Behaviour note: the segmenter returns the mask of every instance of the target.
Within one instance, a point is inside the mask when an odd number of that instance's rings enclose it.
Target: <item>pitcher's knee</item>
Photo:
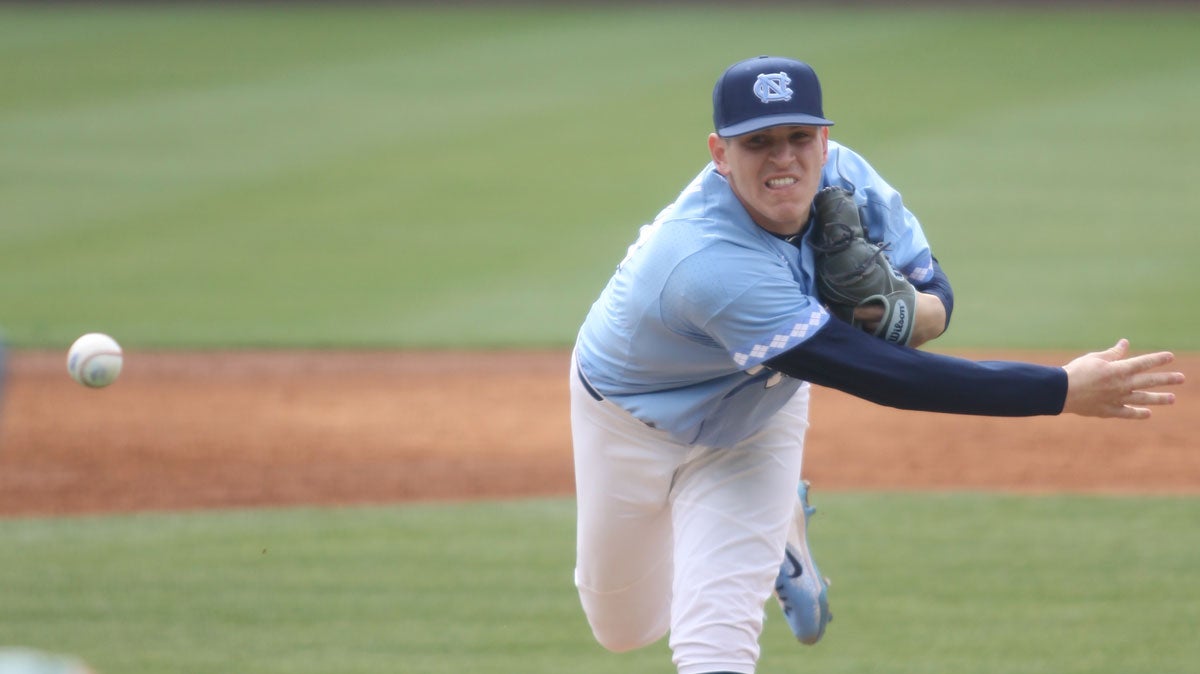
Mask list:
[[[585,584],[577,573],[576,584],[582,607],[596,641],[607,650],[619,653],[637,649],[652,644],[666,636],[671,625],[669,582],[652,582],[658,579],[648,578],[618,590],[602,591]]]
[[[602,626],[592,623],[592,631],[595,639],[604,648],[615,653],[622,653],[638,649],[653,644],[666,636],[667,629],[654,629],[644,628],[638,629],[638,625],[627,625],[613,624]]]
[[[655,606],[637,597],[636,593],[595,593],[580,587],[580,598],[594,637],[599,644],[609,651],[620,653],[647,646],[663,638],[668,633],[670,626],[669,606]]]

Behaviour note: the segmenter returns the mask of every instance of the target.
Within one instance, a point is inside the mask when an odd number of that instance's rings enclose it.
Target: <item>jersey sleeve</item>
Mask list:
[[[752,369],[768,359],[801,343],[822,327],[831,318],[816,298],[805,294],[784,263],[776,263],[760,253],[729,246],[713,246],[693,256],[677,267],[664,287],[661,303],[663,323],[671,330],[694,341],[723,349],[739,370]]]
[[[902,409],[986,416],[1018,416],[1055,415],[1061,413],[1067,394],[1067,375],[1063,368],[1008,361],[975,361],[923,351],[885,342],[841,321],[829,322],[807,341],[769,360],[767,366],[790,376],[839,390],[878,404]]]
[[[932,279],[934,272],[932,253],[918,218],[904,205],[902,196],[860,155],[849,149],[831,142],[831,152],[824,171],[824,178],[828,184],[853,190],[869,239],[887,244],[887,255],[894,268],[906,275],[913,284],[918,286]]]

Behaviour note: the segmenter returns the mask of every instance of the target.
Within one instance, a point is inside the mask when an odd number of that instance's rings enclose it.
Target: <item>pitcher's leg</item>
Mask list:
[[[729,449],[697,449],[677,475],[673,502],[675,522],[675,591],[670,644],[679,674],[721,671],[753,673],[759,656],[765,602],[771,597],[795,504],[807,421],[807,386],[759,434]]]
[[[673,542],[668,496],[674,469],[687,448],[669,443],[661,432],[649,428],[609,402],[595,400],[581,385],[572,371],[571,417],[575,462],[577,510],[577,547],[575,581],[583,608],[598,643],[613,651],[626,651],[653,643],[665,636],[670,626]]]

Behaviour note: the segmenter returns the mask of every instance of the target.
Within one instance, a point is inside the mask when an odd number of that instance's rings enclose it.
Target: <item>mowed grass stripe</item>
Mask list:
[[[103,672],[258,672],[390,671],[451,672],[660,672],[669,660],[664,643],[617,657],[593,643],[572,586],[574,507],[568,499],[419,505],[362,508],[235,511],[0,521],[1,630],[7,642],[81,654]],[[1200,579],[1193,571],[1200,560],[1195,531],[1200,502],[1193,498],[1133,497],[822,493],[810,540],[824,572],[832,577],[835,621],[817,649],[797,646],[775,606],[767,605],[762,671],[787,671],[803,666],[842,674],[865,671],[956,673],[1057,672],[1103,674],[1186,672],[1200,657],[1200,645],[1191,636],[1200,614]]]
[[[1187,129],[1196,112],[1195,12],[795,11],[697,13],[686,9],[561,11],[400,8],[121,8],[110,11],[3,9],[14,86],[0,93],[0,205],[0,282],[22,289],[2,307],[6,332],[16,345],[51,346],[101,326],[132,346],[472,346],[565,345],[639,225],[654,216],[705,162],[711,80],[728,62],[756,52],[796,53],[815,62],[824,77],[835,137],[868,155],[919,214],[959,292],[961,305],[946,346],[1099,346],[1120,323],[1139,346],[1199,347],[1162,306],[1200,294],[1181,257],[1200,236],[1184,225],[1197,205],[1178,189],[1198,177]],[[1135,169],[1140,164],[1161,167],[1162,179]],[[756,30],[731,29],[734,14]],[[1149,234],[1130,223],[1153,220]]]

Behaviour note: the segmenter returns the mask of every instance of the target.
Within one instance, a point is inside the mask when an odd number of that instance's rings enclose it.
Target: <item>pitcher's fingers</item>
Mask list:
[[[1120,338],[1113,346],[1106,350],[1106,353],[1114,354],[1117,359],[1123,358],[1127,355],[1130,344],[1127,338]]]
[[[1131,379],[1132,384],[1130,388],[1137,390],[1152,389],[1167,386],[1173,386],[1185,383],[1185,377],[1183,373],[1179,372],[1144,372],[1134,375]]]
[[[1156,405],[1170,405],[1175,403],[1175,394],[1171,393],[1144,391],[1135,391],[1125,397],[1123,401],[1125,405],[1143,406]]]
[[[1128,358],[1121,362],[1128,368],[1130,372],[1142,372],[1160,367],[1173,362],[1175,358],[1173,352],[1160,352],[1145,354]]]
[[[1152,413],[1150,409],[1142,407],[1137,407],[1126,405],[1115,412],[1112,416],[1116,418],[1138,420],[1150,419]]]
[[[1121,338],[1114,345],[1102,351],[1094,352],[1088,355],[1096,356],[1110,362],[1122,361],[1128,353],[1129,343],[1127,339]]]

